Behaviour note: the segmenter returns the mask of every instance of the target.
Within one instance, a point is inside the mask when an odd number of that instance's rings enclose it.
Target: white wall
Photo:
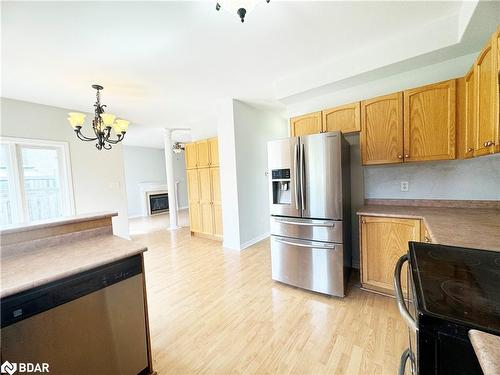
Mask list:
[[[240,246],[244,248],[269,235],[270,223],[269,192],[268,179],[266,175],[267,167],[267,141],[288,137],[288,123],[286,119],[267,111],[258,109],[235,99],[233,104],[235,132],[236,162],[237,168],[240,236]]]
[[[139,184],[143,182],[156,182],[166,184],[166,175],[164,151],[162,149],[154,148],[130,146],[123,146],[126,187],[128,206],[128,212],[130,217],[134,217],[143,215],[143,193],[140,188]]]
[[[92,142],[85,142],[78,140],[67,120],[67,113],[72,110],[9,99],[1,97],[1,128],[0,135],[5,136],[68,142],[69,147],[76,214],[106,211],[118,211],[118,216],[113,219],[113,231],[117,235],[127,238],[129,234],[127,206],[123,160],[123,149],[121,144],[115,145],[111,151],[98,151]],[[90,135],[87,123],[86,134]],[[87,118],[91,118],[90,113]]]
[[[217,123],[217,128],[219,148],[219,156],[223,223],[223,246],[227,248],[236,249],[240,249],[239,211],[238,198],[238,190],[235,137],[235,130],[233,114],[233,99],[226,99],[219,102],[217,110],[218,114]]]
[[[124,146],[124,163],[127,195],[128,201],[128,212],[130,217],[134,217],[143,215],[142,208],[142,199],[144,199],[139,184],[145,182],[158,182],[164,184],[167,182],[165,163],[165,154],[163,149],[155,148],[132,146]],[[188,204],[187,199],[186,174],[184,152],[177,154],[173,154],[174,172],[175,181],[178,181],[178,201],[179,209],[187,208]]]
[[[220,111],[218,134],[221,160],[221,178],[224,230],[224,246],[241,250],[264,238],[269,235],[269,206],[267,168],[267,141],[287,137],[288,127],[287,120],[274,113],[256,108],[238,100],[229,100],[224,102]]]

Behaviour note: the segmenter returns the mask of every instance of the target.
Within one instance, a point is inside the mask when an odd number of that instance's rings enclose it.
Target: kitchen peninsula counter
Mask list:
[[[142,253],[148,249],[139,243],[115,236],[112,232],[111,219],[117,213],[101,213],[93,215],[86,215],[51,221],[45,223],[8,229],[0,232],[2,247],[0,258],[1,264],[1,282],[0,299],[8,296],[107,264]]]

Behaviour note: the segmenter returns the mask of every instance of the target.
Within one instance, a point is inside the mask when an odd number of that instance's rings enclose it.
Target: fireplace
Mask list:
[[[168,193],[149,193],[148,196],[149,214],[152,215],[168,211],[169,207],[168,197]]]

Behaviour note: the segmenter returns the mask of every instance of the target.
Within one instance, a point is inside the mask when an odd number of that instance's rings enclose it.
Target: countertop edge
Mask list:
[[[58,226],[78,223],[93,220],[97,220],[112,217],[118,216],[118,212],[100,212],[96,213],[83,214],[77,216],[65,217],[36,223],[32,224],[24,225],[17,226],[5,229],[0,231],[0,235],[4,235],[16,233],[19,233]]]
[[[468,334],[482,369],[485,375],[494,375],[500,373],[500,337],[491,334],[476,330],[470,330]]]
[[[123,259],[139,254],[141,254],[147,251],[147,247],[143,246],[138,248],[135,250],[126,252],[117,256],[102,260],[89,264],[52,275],[42,279],[34,280],[31,282],[19,285],[15,287],[0,290],[0,299],[6,298],[10,296],[36,287],[70,276],[83,272]]]

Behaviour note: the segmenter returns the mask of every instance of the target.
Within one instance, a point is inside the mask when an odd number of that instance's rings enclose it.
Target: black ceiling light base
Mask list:
[[[245,18],[247,11],[246,9],[242,7],[237,10],[237,13],[240,18],[241,22],[244,23]],[[217,1],[215,9],[218,11],[222,8],[221,4],[218,2]],[[266,0],[266,3],[269,3],[270,1],[271,0]]]
[[[242,23],[244,22],[244,20],[246,13],[246,9],[244,8],[239,8],[237,12],[237,14],[238,14],[240,18]]]
[[[103,86],[95,84],[93,84],[92,87],[93,88],[97,90],[103,90]]]

